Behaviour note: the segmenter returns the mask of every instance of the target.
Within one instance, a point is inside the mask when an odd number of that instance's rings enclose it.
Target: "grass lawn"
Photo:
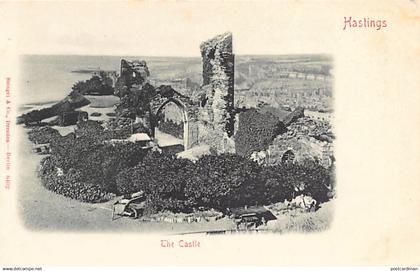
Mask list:
[[[93,108],[107,108],[112,107],[117,103],[118,103],[120,99],[117,97],[112,95],[100,96],[86,95],[85,97],[91,102],[90,107]]]

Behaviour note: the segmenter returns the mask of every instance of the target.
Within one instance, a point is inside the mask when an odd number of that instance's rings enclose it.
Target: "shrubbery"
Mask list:
[[[63,140],[60,144],[51,144],[51,152],[55,158],[55,165],[63,170],[66,175],[72,169],[76,169],[82,173],[84,183],[86,182],[99,185],[105,192],[116,192],[115,181],[114,179],[119,172],[126,168],[132,167],[139,163],[147,151],[137,144],[131,143],[112,145],[99,143],[92,137],[85,136],[77,138],[69,138]],[[64,140],[68,142],[63,143]]]
[[[141,162],[133,168],[129,168],[124,170],[117,176],[116,181],[117,191],[121,194],[126,194],[135,192],[141,190],[145,191],[149,198],[149,202],[148,207],[155,211],[166,210],[180,211],[187,209],[195,204],[189,202],[184,192],[187,178],[190,176],[195,168],[194,163],[186,159],[178,159],[172,156],[164,155],[157,153],[151,153]]]
[[[284,124],[276,117],[270,113],[263,114],[258,112],[256,109],[250,109],[239,114],[239,127],[235,137],[235,145],[237,154],[248,158],[253,152],[258,151],[266,150],[276,136],[286,131]]]
[[[133,167],[139,163],[148,151],[136,144],[129,142],[122,144],[104,144],[103,141],[110,138],[113,134],[112,131],[103,132],[103,128],[94,121],[86,122],[86,123],[76,131],[77,136],[73,133],[63,137],[58,137],[53,139],[50,145],[51,151],[51,155],[42,165],[41,177],[44,181],[44,185],[49,189],[56,192],[70,197],[92,202],[97,201],[99,196],[108,193],[116,193],[115,176],[124,169]],[[62,176],[58,177],[56,173],[51,172],[58,170],[62,171]],[[71,193],[70,190],[76,190]]]
[[[60,138],[61,136],[57,130],[50,127],[36,127],[27,133],[30,141],[34,143],[40,144],[44,144],[49,143],[56,139]]]
[[[190,197],[194,198],[198,205],[221,210],[231,207],[247,205],[251,205],[261,201],[260,197],[262,184],[258,179],[259,173],[261,169],[256,163],[245,158],[239,156],[228,154],[210,155],[204,156],[197,161],[195,171],[192,178],[188,179],[185,192]]]
[[[40,172],[42,184],[49,190],[62,195],[85,202],[100,202],[105,200],[106,193],[103,191],[99,185],[93,184],[85,181],[83,177],[83,173],[72,168],[65,174],[58,172],[62,169],[57,168],[55,165],[54,157],[46,157],[41,161],[42,167],[42,171]]]
[[[270,202],[277,202],[291,199],[301,194],[310,195],[319,202],[324,202],[328,200],[328,195],[329,189],[327,188],[331,183],[331,174],[330,169],[327,169],[315,162],[311,161],[306,161],[303,163],[297,164],[289,163],[268,167],[264,167],[261,173],[260,178],[265,182],[265,188],[264,197]]]
[[[160,154],[153,153],[148,156],[134,168],[126,169],[119,173],[116,179],[117,192],[121,194],[131,193],[141,190],[145,191],[149,196],[149,212],[155,212],[164,210],[179,211],[187,211],[200,207],[214,208],[222,211],[228,208],[258,204],[266,204],[280,201],[289,200],[298,195],[303,194],[310,195],[320,202],[328,200],[327,195],[328,191],[327,187],[330,182],[329,171],[318,164],[308,162],[302,165],[289,164],[273,167],[264,167],[243,157],[229,154],[203,156],[196,163],[183,159],[178,159]]]
[[[111,79],[107,77],[105,73],[101,72],[100,76],[96,76],[96,75],[89,79],[85,81],[79,81],[73,85],[72,89],[76,92],[85,95],[112,95],[114,94],[114,90],[113,88],[108,81]]]
[[[149,152],[136,143],[114,144],[103,143],[107,136],[102,127],[94,122],[86,122],[82,128],[83,133],[73,133],[63,137],[55,138],[51,141],[51,156],[43,160],[42,167],[40,172],[43,184],[48,189],[66,196],[83,201],[94,202],[102,201],[108,193],[127,194],[143,190],[148,196],[146,212],[152,213],[165,210],[187,212],[199,207],[212,208],[223,211],[228,208],[258,204],[267,204],[291,199],[300,194],[310,195],[320,202],[327,201],[332,176],[331,171],[314,162],[299,164],[288,163],[272,167],[259,165],[247,158],[232,154],[206,155],[193,162],[187,159],[179,159],[172,155]]]

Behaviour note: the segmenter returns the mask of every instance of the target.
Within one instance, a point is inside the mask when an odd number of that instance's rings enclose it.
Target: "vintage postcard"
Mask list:
[[[330,1],[45,1],[0,2],[2,66],[0,71],[2,126],[1,146],[0,229],[0,267],[29,267],[91,265],[109,266],[178,265],[266,265],[286,266],[331,265],[379,265],[400,268],[417,268],[420,264],[420,5],[417,1]]]

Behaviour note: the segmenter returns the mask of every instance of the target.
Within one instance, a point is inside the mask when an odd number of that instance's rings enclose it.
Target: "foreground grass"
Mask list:
[[[321,205],[321,208],[315,212],[303,213],[297,212],[299,211],[289,213],[278,218],[278,219],[273,227],[273,232],[279,233],[296,232],[317,232],[324,231],[328,229],[332,221],[333,213],[333,202],[331,201]]]
[[[91,102],[90,107],[93,108],[107,108],[112,107],[117,103],[119,102],[119,98],[115,96],[111,95],[96,96],[90,95],[89,95],[84,96]]]

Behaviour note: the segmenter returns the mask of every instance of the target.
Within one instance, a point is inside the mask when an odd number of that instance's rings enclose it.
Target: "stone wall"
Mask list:
[[[156,124],[154,119],[157,115],[162,105],[169,101],[175,103],[184,113],[184,144],[187,149],[197,145],[208,144],[216,153],[235,152],[235,147],[233,137],[235,125],[234,92],[234,55],[232,51],[232,33],[224,33],[204,42],[200,46],[203,64],[203,86],[191,97],[187,97],[174,90],[171,86],[154,87],[154,95],[148,103],[150,116],[146,114],[136,114],[136,123],[142,123],[146,126],[150,125],[151,130],[150,135],[154,135],[153,131]],[[121,60],[121,72],[116,84],[116,95],[120,96],[123,102],[128,94],[129,100],[126,104],[131,105],[132,100],[141,106],[143,97],[149,95],[142,95],[146,86],[150,86],[149,81],[149,71],[145,61],[131,61]]]
[[[152,114],[156,119],[166,105],[170,103],[175,105],[182,111],[183,117],[183,128],[184,136],[183,134],[184,145],[185,149],[189,149],[195,145],[198,145],[199,127],[198,109],[198,105],[188,97],[181,94],[175,90],[170,86],[166,86],[162,85],[156,89],[156,95],[151,101],[151,106]],[[153,126],[156,127],[158,123],[153,123]]]
[[[300,114],[293,114],[293,122],[289,123],[286,132],[276,137],[266,152],[266,164],[273,165],[281,163],[286,152],[293,153],[294,161],[299,163],[305,160],[317,160],[325,167],[331,166],[334,160],[333,145],[334,136],[332,132],[332,128],[329,122],[317,120],[304,116]]]
[[[234,55],[232,52],[232,33],[224,33],[202,43],[200,47],[203,65],[203,85],[201,90],[204,95],[199,112],[199,132],[200,130],[199,140],[201,143],[208,144],[216,153],[235,152],[234,143],[231,137],[234,133],[235,116],[234,103]]]
[[[150,73],[145,60],[140,60],[128,61],[123,59],[121,61],[120,72],[120,76],[125,78],[129,81],[127,82],[129,87],[133,85],[134,84],[144,84],[148,82],[148,79],[150,75]]]
[[[145,60],[140,60],[128,61],[122,58],[120,69],[120,74],[115,84],[115,90],[114,94],[121,97],[125,95],[127,91],[134,87],[140,88],[147,83],[149,83],[149,78],[150,74]]]
[[[281,136],[277,137],[269,147],[267,151],[266,161],[268,165],[273,165],[282,163],[282,159],[286,152],[291,151],[294,156],[294,162],[302,162],[306,160],[316,160],[320,162],[324,167],[328,167],[332,165],[333,161],[333,149],[332,144],[324,141],[315,140],[317,139],[305,135],[287,138]]]
[[[325,141],[331,143],[332,143],[335,137],[334,136],[331,125],[328,121],[318,120],[305,116],[300,118],[296,120],[287,127],[288,131],[280,136],[285,139],[303,135],[311,137],[321,141]]]
[[[234,131],[234,123],[235,119],[234,108],[234,55],[232,52],[232,33],[224,33],[202,43],[200,47],[203,64],[203,87],[207,89],[206,94],[207,101],[206,108],[208,112],[208,121],[212,123],[216,131],[222,134],[227,133],[228,137],[232,136]]]

